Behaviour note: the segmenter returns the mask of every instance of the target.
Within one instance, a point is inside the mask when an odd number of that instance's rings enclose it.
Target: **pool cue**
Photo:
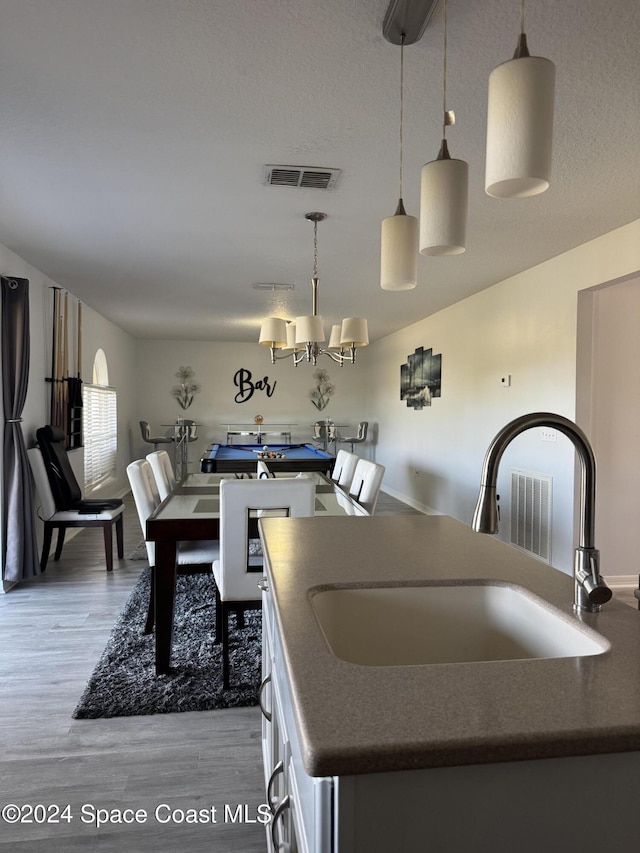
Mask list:
[[[229,445],[235,449],[243,450],[249,452],[260,453],[264,452],[261,446],[258,450],[254,446],[241,445]],[[303,444],[287,445],[287,450],[298,449],[306,446],[304,443]],[[277,446],[283,446],[281,445],[274,445]],[[265,445],[268,447],[270,445]]]
[[[63,357],[62,372],[61,395],[61,421],[60,425],[65,434],[65,446],[69,447],[68,422],[68,387],[69,369],[68,365],[69,359],[68,334],[68,292],[65,291],[64,297],[63,318]]]
[[[52,319],[52,340],[50,381],[51,383],[50,406],[50,422],[54,424],[55,418],[56,395],[55,388],[56,390],[55,380],[57,365],[57,342],[56,338],[57,326],[57,305],[59,288],[52,286],[53,294]]]

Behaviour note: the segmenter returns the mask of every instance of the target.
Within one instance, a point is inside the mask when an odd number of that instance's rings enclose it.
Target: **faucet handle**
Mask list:
[[[577,548],[575,554],[575,575],[576,583],[581,590],[579,596],[581,609],[595,611],[599,610],[601,605],[609,601],[612,596],[612,592],[600,575],[599,566],[599,550],[592,548]]]

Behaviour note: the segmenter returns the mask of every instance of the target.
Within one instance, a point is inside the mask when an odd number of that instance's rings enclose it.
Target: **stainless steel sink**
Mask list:
[[[311,600],[313,609],[332,653],[343,660],[366,666],[401,666],[469,662],[588,656],[602,654],[610,648],[608,641],[570,616],[521,587],[488,581],[470,584],[436,584],[415,586],[338,587],[313,593]]]

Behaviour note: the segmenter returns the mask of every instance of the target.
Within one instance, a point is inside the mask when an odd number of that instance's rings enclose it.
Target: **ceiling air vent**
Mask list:
[[[265,185],[321,189],[325,190],[334,188],[340,174],[340,169],[275,165],[265,165]]]
[[[257,282],[253,284],[254,289],[258,290],[269,291],[290,291],[295,288],[295,284],[283,283]]]

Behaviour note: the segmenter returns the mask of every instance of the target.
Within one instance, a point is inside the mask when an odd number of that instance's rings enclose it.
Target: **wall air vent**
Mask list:
[[[551,560],[552,479],[550,476],[511,469],[511,533],[510,540],[512,544],[538,557],[549,564]]]
[[[273,165],[265,165],[264,180],[264,185],[321,189],[326,190],[335,188],[341,170],[328,168]]]

